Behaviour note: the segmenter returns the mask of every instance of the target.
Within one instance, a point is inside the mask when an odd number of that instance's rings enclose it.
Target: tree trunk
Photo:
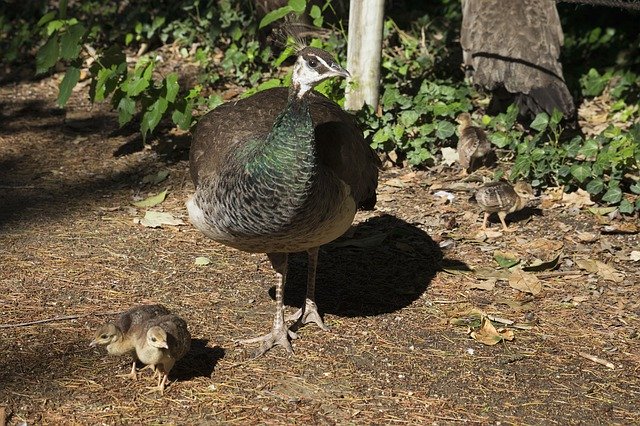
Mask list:
[[[384,0],[350,0],[347,60],[347,68],[352,76],[347,85],[345,106],[346,110],[360,110],[365,102],[375,108],[378,104],[383,25],[384,9]]]

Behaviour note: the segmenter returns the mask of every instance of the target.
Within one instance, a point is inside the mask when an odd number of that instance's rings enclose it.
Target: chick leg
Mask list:
[[[132,363],[131,371],[130,372],[126,374],[121,374],[115,376],[117,377],[127,377],[133,380],[133,381],[137,381],[136,362],[135,358]]]
[[[482,228],[484,230],[486,230],[488,221],[490,214],[491,213],[485,212],[484,211],[484,216]]]
[[[291,327],[292,331],[297,331],[301,326],[312,322],[318,325],[323,331],[329,331],[329,329],[324,323],[318,312],[316,303],[315,302],[315,290],[316,272],[318,260],[319,247],[308,249],[308,266],[307,285],[305,303],[302,308],[292,315],[287,317],[287,321],[292,320],[296,322]]]
[[[498,215],[500,220],[502,224],[503,229],[505,232],[509,232],[510,231],[506,224],[505,220],[507,213],[505,212],[498,212]]]
[[[283,291],[286,278],[288,253],[267,253],[276,272],[278,280],[276,284],[276,309],[271,332],[263,336],[249,339],[238,340],[238,343],[242,344],[261,343],[260,347],[255,354],[257,358],[267,352],[268,350],[277,345],[283,346],[288,353],[292,354],[293,350],[289,338],[295,339],[297,337],[294,332],[289,330],[285,325],[284,316]]]

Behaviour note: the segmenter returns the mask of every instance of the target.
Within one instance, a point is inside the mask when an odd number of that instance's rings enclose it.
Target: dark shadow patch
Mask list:
[[[180,360],[175,365],[171,372],[171,376],[179,380],[189,380],[198,377],[211,377],[218,363],[225,355],[225,351],[221,346],[207,347],[209,340],[205,339],[192,339],[190,351]]]
[[[316,301],[320,312],[345,317],[355,317],[370,316],[393,312],[408,306],[422,295],[441,266],[442,252],[436,243],[422,230],[402,220],[390,215],[372,218],[356,226],[345,236],[323,247],[320,253],[316,284]],[[306,253],[290,255],[288,278],[285,293],[285,304],[300,307],[305,297],[307,264]],[[269,291],[273,298],[274,288]]]

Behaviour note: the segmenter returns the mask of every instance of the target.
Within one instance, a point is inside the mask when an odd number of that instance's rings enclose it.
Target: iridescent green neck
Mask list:
[[[250,144],[251,157],[246,164],[246,169],[249,174],[258,179],[265,174],[276,181],[283,181],[293,186],[289,189],[296,189],[295,186],[304,185],[304,182],[310,178],[316,165],[315,158],[314,130],[308,103],[304,97],[300,99],[294,96],[290,96],[287,105],[282,113],[278,115],[271,130],[266,139]]]

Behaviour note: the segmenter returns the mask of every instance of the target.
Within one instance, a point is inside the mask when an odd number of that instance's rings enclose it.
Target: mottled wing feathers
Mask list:
[[[567,116],[573,115],[575,107],[563,77],[562,67],[559,61],[560,49],[563,43],[563,33],[554,0],[509,1],[501,0],[464,0],[463,5],[463,18],[461,32],[461,42],[465,67],[472,70],[474,84],[484,87],[489,90],[496,90],[502,87],[512,94],[523,94],[516,99],[523,106],[535,113],[542,111],[552,112],[554,107],[558,108]]]
[[[490,212],[507,211],[518,201],[518,196],[511,185],[505,182],[492,182],[486,184],[478,190],[475,196],[477,202],[485,211]]]
[[[120,329],[123,334],[127,334],[129,330],[143,323],[151,318],[163,315],[169,314],[169,310],[161,305],[141,305],[130,309],[122,313],[117,319],[115,324]]]
[[[269,133],[277,116],[284,110],[287,104],[289,93],[288,89],[281,87],[266,90],[235,102],[222,105],[201,118],[195,130],[190,155],[191,175],[196,184],[207,174],[216,173],[226,167],[233,153],[246,141],[264,139]],[[350,186],[356,202],[360,205],[370,204],[375,199],[379,162],[375,153],[368,145],[353,118],[336,104],[325,97],[314,92],[309,94],[308,100],[315,129],[316,143],[320,162]],[[233,135],[223,139],[222,135]]]

